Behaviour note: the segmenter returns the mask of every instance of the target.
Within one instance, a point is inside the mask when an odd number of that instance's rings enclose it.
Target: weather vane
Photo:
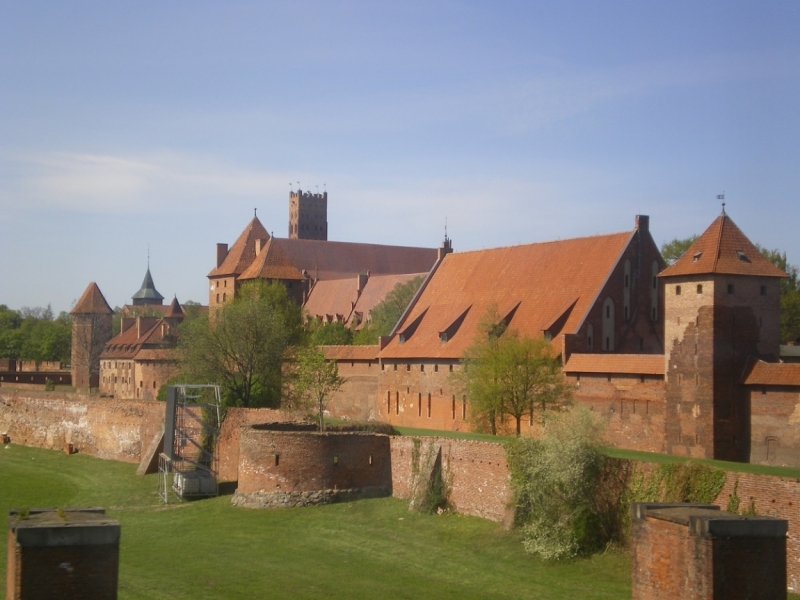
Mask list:
[[[725,198],[725,192],[722,193],[717,195],[717,199],[722,201],[722,213],[725,214],[725,205],[726,207]]]

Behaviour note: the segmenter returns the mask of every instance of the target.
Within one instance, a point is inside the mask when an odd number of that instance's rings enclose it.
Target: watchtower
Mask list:
[[[289,207],[290,212],[289,233],[289,239],[306,239],[327,241],[328,226],[327,221],[327,192],[319,193],[304,192],[300,189],[290,192]]]
[[[105,345],[112,337],[112,323],[113,311],[108,304],[96,283],[91,282],[71,312],[72,326],[71,369],[73,387],[77,389],[99,387],[100,356]]]
[[[747,462],[749,458],[750,422],[748,395],[741,381],[748,360],[753,356],[778,355],[780,342],[780,315],[779,282],[786,274],[767,260],[724,211],[677,261],[659,275],[664,285],[665,303],[666,452],[673,454]]]

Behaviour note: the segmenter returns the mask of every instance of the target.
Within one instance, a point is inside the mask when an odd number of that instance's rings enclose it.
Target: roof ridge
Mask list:
[[[636,230],[631,231],[625,230],[616,232],[583,236],[576,236],[568,238],[516,244],[486,248],[480,248],[455,252],[452,254],[464,255],[481,252],[517,248],[540,245],[553,244],[596,238],[613,237],[635,233]]]

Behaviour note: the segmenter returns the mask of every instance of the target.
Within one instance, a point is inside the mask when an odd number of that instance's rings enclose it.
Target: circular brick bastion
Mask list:
[[[318,431],[316,425],[292,423],[274,423],[270,424],[242,426],[240,433],[240,448],[238,472],[238,488],[232,499],[232,504],[252,508],[272,508],[304,506],[391,495],[391,470],[390,441],[387,435],[358,431]]]

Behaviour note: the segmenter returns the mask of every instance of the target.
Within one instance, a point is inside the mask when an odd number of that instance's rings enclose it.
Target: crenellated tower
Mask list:
[[[319,193],[304,192],[299,190],[290,192],[289,207],[290,212],[289,239],[306,239],[327,241],[328,237],[327,210],[327,192]]]

